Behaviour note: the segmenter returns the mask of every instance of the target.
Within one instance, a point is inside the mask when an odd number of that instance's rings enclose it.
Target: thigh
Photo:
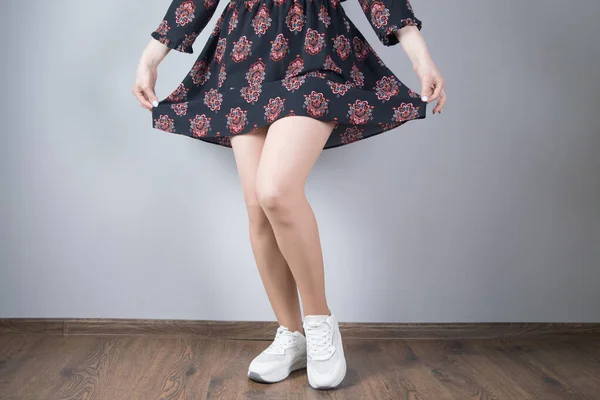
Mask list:
[[[260,186],[276,186],[277,190],[284,191],[294,189],[302,189],[314,164],[321,153],[336,123],[320,121],[306,116],[289,116],[279,119],[271,124],[267,134],[258,168],[258,182]]]
[[[256,194],[255,191],[257,170],[263,149],[268,127],[263,127],[251,132],[231,137],[231,144],[235,159],[238,172],[241,182],[244,199],[247,205],[257,204]]]

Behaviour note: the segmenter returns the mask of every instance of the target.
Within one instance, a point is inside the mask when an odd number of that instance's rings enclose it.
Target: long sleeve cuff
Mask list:
[[[420,31],[422,27],[422,22],[415,16],[409,0],[360,0],[361,7],[366,16],[382,44],[386,46],[391,46],[400,42],[393,32],[407,26],[416,26]]]
[[[196,39],[209,21],[217,8],[218,0],[172,0],[170,5],[159,26],[151,34],[152,37],[172,49],[186,53],[193,53],[192,46]]]

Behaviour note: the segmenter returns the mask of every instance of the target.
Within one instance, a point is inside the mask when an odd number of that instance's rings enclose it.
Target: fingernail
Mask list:
[[[422,101],[427,101],[428,99],[428,97],[426,96],[422,96]]]
[[[156,107],[158,106],[158,103],[155,99],[152,103],[153,106]]]

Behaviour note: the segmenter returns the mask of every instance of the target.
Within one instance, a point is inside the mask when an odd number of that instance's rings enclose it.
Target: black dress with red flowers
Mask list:
[[[247,133],[290,115],[308,116],[323,121],[335,121],[335,126],[323,149],[333,148],[361,140],[395,128],[410,120],[426,118],[426,105],[419,94],[405,86],[383,62],[345,13],[340,0],[221,0],[229,2],[220,15],[209,38],[190,71],[176,89],[152,109],[153,127],[163,131],[180,134],[222,146],[231,147],[230,136]],[[154,39],[177,51],[193,54],[192,45],[215,12],[218,0],[173,0],[158,28],[151,34]],[[387,46],[398,44],[394,31],[408,25],[421,29],[421,21],[416,18],[408,0],[359,0],[361,7],[381,42]]]

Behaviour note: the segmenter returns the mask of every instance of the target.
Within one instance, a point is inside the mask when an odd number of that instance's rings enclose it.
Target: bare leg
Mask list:
[[[301,314],[296,283],[293,277],[285,259],[278,246],[270,223],[260,205],[255,192],[257,169],[263,148],[267,127],[249,133],[231,137],[231,141],[238,171],[241,181],[243,194],[247,209],[249,220],[249,230],[250,240],[258,270],[268,297],[277,319],[278,323],[287,327],[292,331],[298,331],[303,332]]]
[[[278,245],[286,259],[300,291],[304,315],[330,315],[325,294],[323,259],[317,224],[313,211],[305,196],[304,187],[310,171],[321,152],[334,126],[334,122],[324,122],[303,116],[292,116],[277,120],[270,126],[261,155],[257,174],[256,191],[259,201],[273,228]]]

